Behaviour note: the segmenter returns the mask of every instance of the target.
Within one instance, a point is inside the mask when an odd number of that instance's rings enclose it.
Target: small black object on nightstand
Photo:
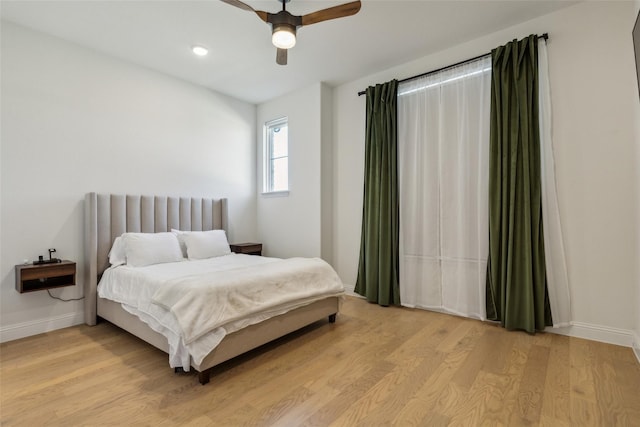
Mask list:
[[[238,253],[242,254],[255,255],[262,256],[262,243],[239,243],[237,244],[230,244],[230,248],[233,253]]]

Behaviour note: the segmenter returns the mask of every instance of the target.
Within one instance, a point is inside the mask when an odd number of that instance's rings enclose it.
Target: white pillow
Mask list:
[[[182,253],[184,258],[187,258],[187,251],[186,246],[184,240],[184,236],[186,233],[190,233],[190,231],[183,231],[175,229],[171,229],[171,233],[173,233],[177,238],[179,242]]]
[[[231,252],[224,230],[210,230],[212,231],[192,232],[184,232],[181,235],[186,247],[187,253],[189,259],[203,259],[221,256],[230,254]]]
[[[126,257],[125,246],[124,241],[121,236],[120,236],[115,239],[112,247],[109,253],[109,263],[113,266],[123,265],[126,264]]]
[[[126,260],[127,264],[134,267],[138,267],[155,264],[180,261],[184,258],[176,235],[167,232],[161,233],[125,233],[122,237],[125,243]]]

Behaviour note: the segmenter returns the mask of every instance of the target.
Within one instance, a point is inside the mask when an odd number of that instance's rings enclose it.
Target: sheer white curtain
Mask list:
[[[486,319],[485,298],[486,264],[488,252],[488,184],[491,69],[491,57],[484,58],[401,84],[398,93],[398,161],[400,212],[400,290],[402,305],[440,310],[475,318]]]
[[[538,49],[539,57],[538,65],[539,83],[539,114],[541,157],[541,184],[544,244],[548,294],[554,327],[569,326],[571,320],[570,297],[560,217],[557,196],[555,174],[555,165],[553,152],[550,87],[549,81],[547,48],[545,40],[539,39]]]

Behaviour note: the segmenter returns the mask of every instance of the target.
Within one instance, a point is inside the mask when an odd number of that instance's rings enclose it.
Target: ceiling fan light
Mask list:
[[[278,48],[285,49],[289,49],[295,46],[296,40],[295,27],[285,24],[274,26],[272,36],[272,44]]]

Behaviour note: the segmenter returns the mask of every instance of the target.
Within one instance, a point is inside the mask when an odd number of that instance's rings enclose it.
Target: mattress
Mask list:
[[[190,336],[184,320],[179,316],[193,315],[197,318],[206,319],[218,316],[216,308],[237,304],[237,296],[231,304],[227,304],[214,298],[216,303],[197,304],[202,298],[192,297],[190,301],[194,308],[183,313],[157,303],[158,295],[167,294],[178,298],[194,289],[202,287],[209,293],[215,291],[231,278],[247,276],[248,272],[267,270],[279,269],[291,261],[240,254],[231,254],[224,256],[201,260],[190,260],[139,267],[132,267],[124,265],[110,268],[105,271],[98,286],[98,296],[120,303],[124,309],[144,322],[152,329],[166,337],[169,345],[169,363],[171,367],[182,367],[186,370],[190,368],[191,358],[198,365],[222,341],[227,334],[329,296],[341,295],[344,290],[341,282],[319,287],[318,293],[314,291],[311,284],[311,293],[302,299],[267,305],[259,311],[251,310],[250,314],[239,316],[232,316],[195,335]],[[261,293],[250,289],[245,295]],[[282,283],[273,283],[270,285],[282,288]],[[292,294],[296,292],[297,288],[290,288]],[[265,290],[268,283],[273,281],[265,280]],[[212,310],[209,314],[203,311]]]

